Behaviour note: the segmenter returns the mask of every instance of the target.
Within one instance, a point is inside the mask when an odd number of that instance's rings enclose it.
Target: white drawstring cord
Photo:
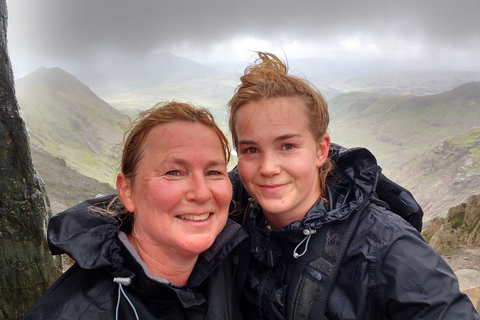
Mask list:
[[[113,279],[114,282],[118,283],[119,287],[118,294],[118,299],[116,309],[116,318],[114,319],[118,320],[118,316],[119,308],[121,297],[123,295],[129,303],[133,310],[135,314],[137,320],[139,320],[139,317],[135,308],[133,304],[126,294],[123,288],[123,284],[127,285],[127,286],[131,284],[131,278],[122,278],[118,277]]]
[[[293,253],[293,257],[296,259],[302,256],[306,253],[311,236],[316,233],[316,230],[309,229],[305,229],[304,228],[303,233],[305,236],[305,237],[295,248]],[[305,247],[303,252],[300,254],[296,253],[297,249],[306,241]]]

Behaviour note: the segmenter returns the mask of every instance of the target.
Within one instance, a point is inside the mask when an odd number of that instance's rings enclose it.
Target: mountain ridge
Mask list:
[[[111,153],[115,145],[122,141],[123,131],[122,125],[128,121],[128,117],[101,99],[84,84],[67,72],[59,68],[41,68],[33,73],[16,81],[17,98],[30,134],[31,143],[38,146],[53,155],[65,159],[68,165],[75,170],[91,178],[113,185],[113,176],[118,159]]]
[[[386,168],[391,169],[415,157],[420,155],[431,147],[450,137],[462,133],[469,129],[480,125],[480,82],[471,82],[442,93],[428,96],[392,96],[359,92],[340,95],[336,98],[329,100],[329,108],[331,116],[330,134],[333,141],[346,146],[366,146],[378,157],[380,164]],[[395,150],[390,146],[395,145]]]

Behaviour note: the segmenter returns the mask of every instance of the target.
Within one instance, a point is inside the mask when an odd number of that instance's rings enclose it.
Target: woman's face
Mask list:
[[[265,216],[273,228],[281,228],[295,221],[300,221],[320,196],[318,170],[323,164],[328,156],[329,138],[327,134],[319,141],[315,141],[309,129],[304,103],[300,98],[291,98],[278,98],[252,102],[243,106],[237,111],[238,159],[238,166],[240,175],[249,193],[262,207]]]
[[[117,189],[127,210],[135,213],[134,228],[137,238],[167,250],[173,250],[177,255],[194,256],[208,249],[225,225],[228,214],[228,209],[232,194],[232,188],[227,173],[224,152],[219,138],[212,129],[202,124],[178,121],[168,124],[156,126],[149,132],[143,145],[143,155],[137,166],[137,175],[133,184],[120,173],[117,183]]]

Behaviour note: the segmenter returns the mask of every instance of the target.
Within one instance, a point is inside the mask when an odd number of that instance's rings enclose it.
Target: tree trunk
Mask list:
[[[52,257],[48,250],[46,238],[46,227],[51,214],[48,200],[43,181],[33,167],[28,136],[24,121],[21,117],[18,104],[15,95],[13,74],[7,48],[7,15],[6,0],[0,0],[0,319],[18,319],[25,313],[60,274],[60,260]]]

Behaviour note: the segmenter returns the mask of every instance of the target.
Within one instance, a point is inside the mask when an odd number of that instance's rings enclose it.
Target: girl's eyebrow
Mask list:
[[[293,133],[291,134],[286,134],[275,138],[274,141],[275,142],[286,140],[292,138],[302,137],[300,136],[302,135],[297,133]],[[256,142],[252,140],[241,140],[237,143],[240,145],[251,145],[256,144]]]
[[[278,137],[275,138],[274,141],[275,142],[286,140],[292,138],[302,137],[301,136],[301,134],[295,133],[291,133],[293,134],[288,134],[282,135]]]
[[[256,143],[252,140],[241,140],[237,143],[240,145],[251,145]]]

